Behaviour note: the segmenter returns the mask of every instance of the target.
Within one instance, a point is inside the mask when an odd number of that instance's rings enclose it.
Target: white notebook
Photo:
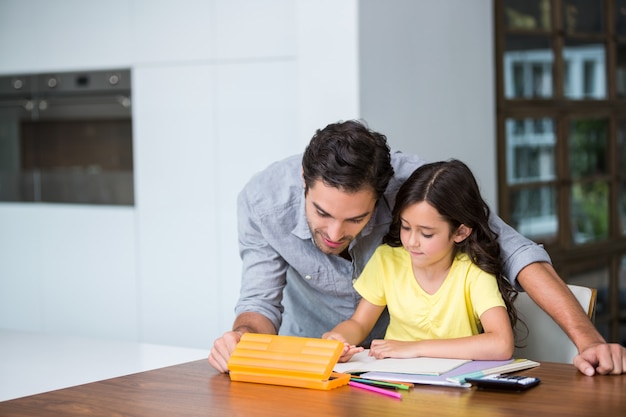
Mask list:
[[[343,363],[337,363],[334,369],[335,372],[346,373],[371,372],[388,372],[410,374],[433,375],[441,375],[471,361],[466,359],[457,359],[437,358],[423,357],[402,359],[392,358],[377,359],[368,355],[370,350],[366,350],[353,356],[350,361]]]

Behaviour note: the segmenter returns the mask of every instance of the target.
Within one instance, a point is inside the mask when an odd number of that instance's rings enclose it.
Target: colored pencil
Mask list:
[[[399,399],[403,398],[400,393],[386,389],[380,388],[374,386],[361,383],[353,381],[349,381],[349,385],[358,388],[384,395]]]
[[[377,386],[382,388],[395,389],[409,390],[409,386],[405,384],[394,383],[394,382],[376,380],[363,378],[351,377],[352,381],[358,382],[374,386]]]

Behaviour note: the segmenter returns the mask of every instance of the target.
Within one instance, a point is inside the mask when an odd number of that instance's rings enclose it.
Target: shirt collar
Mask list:
[[[304,189],[302,189],[298,211],[298,220],[293,230],[292,229],[292,234],[298,237],[303,240],[312,238],[311,232],[306,218],[305,206],[306,202],[305,203]]]

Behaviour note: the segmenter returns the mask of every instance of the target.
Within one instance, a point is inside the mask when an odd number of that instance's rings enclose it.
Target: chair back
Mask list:
[[[571,363],[578,352],[576,347],[566,334],[547,313],[542,310],[525,292],[520,292],[515,302],[519,317],[525,322],[528,328],[528,335],[525,339],[521,339],[525,333],[523,326],[518,325],[515,332],[521,337],[517,342],[525,347],[515,348],[514,358],[523,358],[540,361]],[[595,306],[597,294],[596,289],[577,285],[567,285],[592,321],[595,314]]]

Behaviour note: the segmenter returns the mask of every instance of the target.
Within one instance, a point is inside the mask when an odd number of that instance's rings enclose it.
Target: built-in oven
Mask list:
[[[131,91],[131,74],[129,69],[36,74],[0,75],[0,201],[127,205],[134,205],[132,126]]]

